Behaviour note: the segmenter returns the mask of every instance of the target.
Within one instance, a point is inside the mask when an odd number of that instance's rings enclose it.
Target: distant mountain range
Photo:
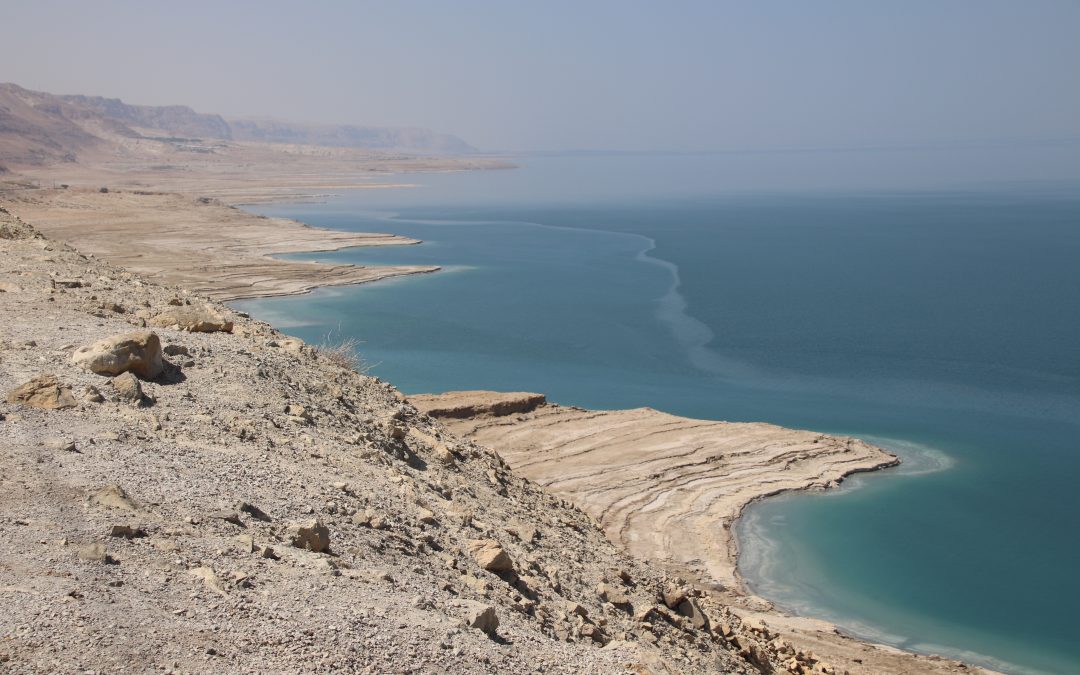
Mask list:
[[[199,113],[186,106],[147,106],[127,104],[118,99],[78,95],[56,95],[24,89],[17,85],[0,83],[0,165],[36,165],[62,161],[75,161],[80,152],[127,146],[133,141],[199,142],[212,141],[251,141],[341,147],[435,155],[455,155],[476,152],[473,148],[457,137],[417,128],[317,125],[258,119],[226,119],[216,114]]]

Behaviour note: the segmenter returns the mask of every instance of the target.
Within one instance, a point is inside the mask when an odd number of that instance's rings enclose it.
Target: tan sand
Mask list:
[[[284,253],[334,250],[351,247],[417,244],[417,240],[385,234],[341,232],[311,227],[292,220],[257,216],[217,201],[166,193],[142,193],[114,190],[107,193],[84,189],[52,189],[17,192],[6,202],[13,213],[38,224],[43,234],[75,244],[80,250],[168,284],[181,285],[219,300],[298,294],[316,287],[361,283],[400,275],[436,271],[436,266],[373,266],[337,265],[277,260],[270,257]]]

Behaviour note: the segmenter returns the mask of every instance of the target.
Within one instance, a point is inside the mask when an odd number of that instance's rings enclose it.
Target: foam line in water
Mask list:
[[[748,379],[758,376],[757,370],[749,364],[726,358],[707,347],[716,336],[712,329],[688,313],[688,303],[680,291],[681,279],[678,266],[672,262],[650,255],[656,247],[656,240],[643,235],[636,235],[646,242],[646,247],[637,254],[636,259],[644,263],[658,266],[670,273],[671,281],[665,294],[660,298],[655,315],[663,324],[667,325],[673,336],[683,349],[692,365],[702,371],[730,378]]]

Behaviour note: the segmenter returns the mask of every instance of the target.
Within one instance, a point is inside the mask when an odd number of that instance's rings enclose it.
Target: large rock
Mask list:
[[[488,539],[484,540],[471,540],[468,544],[469,549],[477,563],[485,570],[495,572],[511,571],[513,567],[512,560],[498,542],[494,540]]]
[[[163,365],[160,339],[154,332],[141,331],[127,334],[117,335],[77,349],[72,356],[73,362],[97,374],[115,376],[129,371],[143,380],[150,380],[156,378],[163,372]]]
[[[18,387],[10,392],[7,398],[7,403],[19,404],[42,409],[60,409],[76,406],[76,401],[70,388],[60,383],[54,375],[44,374],[36,377]]]
[[[208,304],[198,306],[190,305],[171,307],[153,317],[148,321],[149,325],[157,327],[170,327],[191,332],[231,332],[233,328],[233,321]]]
[[[330,546],[330,534],[328,528],[315,518],[301,523],[292,525],[289,531],[290,542],[293,546],[315,552],[329,552]]]

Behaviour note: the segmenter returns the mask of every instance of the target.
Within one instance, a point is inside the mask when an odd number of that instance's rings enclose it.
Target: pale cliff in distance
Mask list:
[[[42,164],[58,161],[74,161],[80,152],[91,149],[100,151],[108,146],[136,140],[157,141],[195,150],[200,143],[219,141],[251,141],[351,148],[444,156],[475,153],[475,149],[457,137],[422,129],[343,125],[314,125],[268,120],[240,119],[227,120],[216,114],[199,113],[184,105],[156,106],[132,105],[117,99],[80,95],[57,95],[28,90],[10,82],[0,85],[0,156],[13,164]]]

